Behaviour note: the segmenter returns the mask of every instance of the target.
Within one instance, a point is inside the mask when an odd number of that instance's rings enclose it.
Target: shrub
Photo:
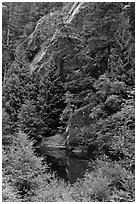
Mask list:
[[[10,179],[6,177],[3,178],[2,191],[2,201],[5,202],[17,202],[21,201],[18,195],[17,194],[16,188],[15,190],[13,187],[14,186],[11,186],[8,180]]]
[[[50,182],[51,183],[47,185],[46,182],[43,182],[41,186],[39,186],[37,193],[37,195],[32,198],[32,201],[35,202],[71,202],[76,201],[72,198],[71,193],[71,188],[70,184],[66,184],[64,181],[59,179],[53,178],[54,179]]]
[[[126,96],[127,92],[127,88],[125,83],[123,82],[117,81],[113,81],[115,82],[111,82],[111,87],[110,91],[112,94]]]
[[[14,142],[6,153],[6,161],[3,157],[4,176],[9,176],[9,181],[12,181],[11,184],[22,197],[23,198],[27,195],[28,198],[35,194],[36,190],[39,186],[41,182],[40,178],[46,170],[47,166],[42,166],[42,158],[38,158],[34,153],[33,148],[33,141],[29,141],[29,140],[25,134],[21,132],[19,132],[14,138]],[[48,180],[49,176],[49,174],[45,174],[46,179]]]
[[[103,160],[97,160],[93,163],[89,164],[92,166],[92,172],[86,172],[84,179],[80,179],[72,185],[68,184],[61,180],[54,177],[54,175],[50,175],[46,172],[47,166],[42,166],[41,162],[43,158],[38,158],[34,153],[32,147],[33,142],[28,140],[27,136],[20,132],[14,139],[14,143],[9,150],[4,151],[3,158],[3,201],[7,201],[46,202],[72,202],[76,201],[83,202],[98,202],[121,201],[134,201],[134,193],[135,189],[134,180],[134,174],[124,168],[117,162],[112,162],[106,158]]]
[[[105,109],[108,113],[110,115],[116,112],[121,109],[121,105],[122,101],[119,97],[120,96],[114,95],[110,95],[112,96],[109,96],[105,102],[105,108],[104,106]]]
[[[120,201],[126,201],[124,202],[130,201],[134,201],[135,197],[134,192],[135,194],[135,186],[134,175],[130,172],[125,169],[120,165],[114,162],[99,160],[98,160],[93,164],[92,162],[92,168],[94,164],[94,171],[92,172],[87,172],[84,179],[78,181],[71,187],[71,191],[72,191],[71,195],[75,201],[79,201],[79,202],[83,201],[88,202],[99,202]]]

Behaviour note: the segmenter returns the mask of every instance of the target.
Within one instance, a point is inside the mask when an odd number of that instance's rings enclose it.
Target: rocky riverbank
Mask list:
[[[40,146],[42,147],[46,147],[48,149],[65,149],[72,152],[72,153],[76,154],[87,153],[87,151],[88,147],[86,146],[81,146],[73,147],[66,145],[66,140],[64,136],[60,134],[57,134],[57,135],[46,138],[43,140]]]
[[[65,142],[65,138],[62,136],[64,135],[58,134],[54,136],[53,136],[43,139],[42,144],[41,142],[41,146],[44,146],[48,148],[55,148],[62,149],[66,149]]]

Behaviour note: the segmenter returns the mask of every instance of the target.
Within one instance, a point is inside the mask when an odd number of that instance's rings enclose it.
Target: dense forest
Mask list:
[[[4,202],[70,202],[105,202],[109,201],[114,202],[126,202],[135,201],[135,87],[135,2],[129,2],[18,2],[3,2],[2,5],[2,155],[2,193]],[[47,144],[45,142],[49,138],[57,135],[63,137],[63,144],[68,151],[81,150],[87,151],[90,155],[94,155],[94,159],[90,164],[95,170],[85,172],[84,178],[77,180],[73,185],[58,178],[53,174],[48,171],[48,165],[43,162],[43,157],[37,154],[37,148]]]

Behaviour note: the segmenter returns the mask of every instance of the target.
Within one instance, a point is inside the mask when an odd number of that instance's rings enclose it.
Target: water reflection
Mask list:
[[[86,155],[80,154],[76,154],[65,151],[67,150],[49,149],[43,148],[39,151],[41,151],[43,157],[45,157],[44,161],[45,160],[49,166],[51,171],[54,172],[59,177],[65,180],[66,181],[70,181],[68,182],[73,183],[78,179],[76,178],[81,178],[84,176],[86,169],[90,168],[89,167],[88,162],[89,164],[89,157],[85,154]]]

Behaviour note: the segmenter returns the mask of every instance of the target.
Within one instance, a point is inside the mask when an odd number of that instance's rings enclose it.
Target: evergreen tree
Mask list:
[[[3,164],[3,178],[6,179],[6,183],[11,186],[14,190],[12,191],[21,196],[16,196],[18,198],[20,197],[20,200],[25,201],[29,201],[31,197],[37,194],[37,189],[41,183],[42,181],[43,175],[47,176],[45,180],[48,184],[48,179],[50,179],[50,175],[48,173],[46,174],[43,173],[47,171],[47,166],[42,166],[42,158],[36,156],[33,149],[33,141],[30,141],[27,136],[24,133],[20,132],[18,134],[14,135],[14,138],[8,149],[6,147],[6,151],[4,151]],[[6,185],[4,182],[4,186],[3,191],[4,195],[3,199],[7,200],[7,198],[5,198],[5,191]],[[11,197],[10,194],[11,193],[13,194],[11,190],[10,189],[9,196],[7,197]],[[13,198],[16,199],[16,197]]]
[[[83,36],[85,39],[85,43],[86,45],[83,53],[85,57],[90,59],[91,57],[91,62],[86,64],[88,65],[85,67],[92,77],[98,78],[99,76],[103,74],[107,71],[109,72],[108,62],[111,48],[114,46],[115,42],[114,37],[114,32],[115,34],[117,28],[121,21],[120,16],[121,11],[122,7],[122,3],[117,3],[113,2],[105,3],[106,4],[99,2],[101,3],[95,3],[89,8],[91,12],[87,17],[86,23],[84,24],[82,34],[83,32]]]
[[[10,69],[3,85],[3,107],[6,114],[7,114],[11,124],[11,131],[13,131],[17,129],[18,123],[18,114],[20,111],[20,109],[25,100],[26,100],[27,96],[26,84],[28,83],[30,79],[30,75],[29,70],[25,67],[27,66],[23,66],[16,63],[13,63],[13,64]]]
[[[115,42],[115,44],[110,51],[109,63],[109,67],[111,74],[114,78],[118,78],[119,80],[123,81],[128,85],[134,86],[135,76],[135,63],[134,65],[135,57],[135,45],[134,38],[131,31],[130,30],[130,22],[128,18],[124,18],[125,12],[125,11],[121,13],[121,23],[118,27],[116,31],[114,36]]]
[[[65,106],[63,98],[64,88],[59,76],[58,75],[55,67],[51,67],[53,68],[47,72],[49,73],[41,79],[40,77],[38,82],[35,78],[35,83],[32,83],[31,87],[32,89],[28,94],[28,102],[27,99],[21,109],[21,111],[18,117],[19,117],[20,123],[20,128],[31,137],[33,137],[37,141],[42,138],[55,135],[59,129],[59,127],[64,125],[60,122],[60,115],[62,112]],[[37,87],[37,92],[36,89],[36,85]]]
[[[65,201],[68,199],[78,201],[133,201],[134,197],[134,186],[135,152],[134,148],[135,132],[134,100],[135,94],[134,86],[135,82],[135,2],[73,2],[69,3],[51,2],[3,2],[2,17],[2,49],[3,53],[2,66],[3,88],[3,116],[2,123],[3,133],[2,137],[3,149],[3,201]],[[47,173],[47,166],[42,165],[42,158],[37,157],[34,153],[33,147],[47,137],[56,135],[61,130],[68,133],[67,142],[68,146],[74,148],[86,148],[89,154],[106,161],[104,163],[98,162],[92,173],[87,174],[85,178],[71,187],[67,184],[65,185],[53,177]]]

